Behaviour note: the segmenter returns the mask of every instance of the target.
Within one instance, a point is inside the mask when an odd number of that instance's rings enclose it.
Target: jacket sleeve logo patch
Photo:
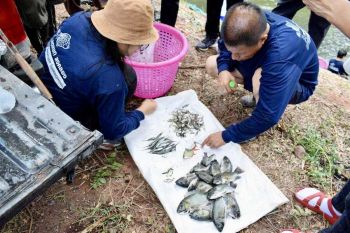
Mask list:
[[[56,47],[60,47],[64,49],[69,49],[70,47],[70,45],[71,35],[67,33],[63,33],[60,31],[59,31],[56,36]]]

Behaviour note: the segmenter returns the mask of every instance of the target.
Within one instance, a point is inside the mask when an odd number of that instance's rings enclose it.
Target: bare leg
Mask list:
[[[209,75],[214,78],[218,78],[218,75],[217,62],[216,62],[218,55],[213,55],[208,58],[206,62],[206,70],[208,74]],[[237,69],[230,73],[234,76],[237,84],[244,84],[244,79],[240,72]]]
[[[260,68],[258,68],[255,72],[252,79],[253,91],[253,95],[256,101],[256,103],[258,103],[259,97],[260,81],[262,69]]]
[[[218,55],[214,55],[209,57],[208,58],[206,61],[206,71],[208,75],[214,78],[217,78],[218,76],[218,72],[216,58],[217,60]]]

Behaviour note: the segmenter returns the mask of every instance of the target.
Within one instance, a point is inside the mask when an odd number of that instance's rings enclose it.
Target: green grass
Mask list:
[[[335,165],[339,159],[338,154],[337,148],[332,139],[331,135],[323,136],[320,132],[324,130],[324,124],[320,129],[310,128],[303,130],[297,127],[299,126],[294,126],[289,129],[289,135],[295,144],[303,146],[306,152],[306,154],[304,158],[307,172],[307,174],[313,182],[326,188],[331,188],[332,182],[332,178],[337,169],[340,169]]]
[[[125,232],[130,224],[133,220],[133,216],[130,214],[126,214],[130,212],[130,204],[119,205],[115,205],[99,204],[93,208],[84,209],[81,213],[81,217],[78,223],[86,227],[93,226],[90,232]]]
[[[297,144],[302,145],[307,153],[304,159],[306,164],[308,177],[309,176],[312,181],[325,187],[330,187],[332,183],[332,178],[337,168],[335,165],[338,160],[338,153],[336,145],[328,138],[322,136],[316,129],[307,129],[303,136],[297,141]]]
[[[94,189],[96,189],[101,186],[105,184],[106,184],[107,180],[108,177],[112,177],[114,172],[118,170],[122,165],[121,163],[117,162],[115,153],[111,153],[106,159],[104,162],[105,162],[105,166],[102,167],[98,169],[94,175],[93,175],[91,183],[91,187]]]

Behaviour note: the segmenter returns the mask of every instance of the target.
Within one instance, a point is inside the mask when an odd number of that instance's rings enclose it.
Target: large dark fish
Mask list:
[[[219,163],[216,159],[212,161],[210,166],[209,171],[212,176],[215,176],[221,173],[221,168]]]
[[[188,187],[188,190],[189,192],[195,190],[196,188],[196,186],[199,181],[200,180],[196,177],[195,179],[191,181]]]
[[[224,172],[218,175],[214,176],[213,183],[214,184],[216,185],[221,184],[228,184],[235,181],[240,178],[240,174],[243,173],[243,170],[238,167],[233,171],[235,172]]]
[[[204,193],[206,193],[211,189],[214,187],[210,185],[203,181],[198,181],[196,184],[196,191]]]
[[[200,180],[201,180],[209,184],[211,184],[213,180],[213,178],[208,172],[202,171],[198,171],[200,172],[196,172],[196,174]]]
[[[175,181],[176,184],[182,187],[186,187],[185,188],[189,187],[190,183],[194,180],[197,179],[197,175],[193,173],[189,173],[184,177],[182,177]]]
[[[209,202],[209,204],[205,206],[201,207],[200,208],[196,210],[191,213],[190,212],[190,217],[193,219],[200,221],[211,221],[212,219],[213,206],[213,202]]]
[[[239,206],[237,201],[234,195],[234,193],[229,193],[224,196],[226,202],[227,208],[227,214],[230,216],[234,219],[240,218],[241,215]]]
[[[201,163],[199,163],[195,165],[190,171],[190,173],[193,173],[201,171],[208,171],[209,167],[205,166]]]
[[[229,193],[235,192],[233,191],[236,189],[226,184],[221,184],[223,185],[218,185],[214,187],[210,190],[209,189],[208,195],[208,199],[217,199]]]
[[[224,172],[232,172],[233,166],[232,168],[232,164],[231,162],[227,156],[224,156],[221,166],[221,170],[222,174]]]
[[[202,158],[201,164],[207,167],[208,165],[209,167],[210,163],[214,160],[215,154],[213,154],[209,156],[208,157],[207,153],[204,153],[203,160]]]
[[[180,203],[177,209],[177,212],[180,213],[191,213],[195,211],[196,210],[200,209],[200,207],[202,207],[206,206],[210,204],[210,202],[207,198],[207,195],[203,193],[198,192],[194,192],[196,193],[191,194],[183,199]]]
[[[226,216],[226,203],[224,198],[222,196],[214,201],[213,210],[213,220],[214,224],[218,230],[219,231],[221,232],[223,229],[225,224]]]

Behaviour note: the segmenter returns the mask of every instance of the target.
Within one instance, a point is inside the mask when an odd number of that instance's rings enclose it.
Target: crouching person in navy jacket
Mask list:
[[[314,43],[308,34],[291,20],[270,12],[265,12],[255,5],[250,3],[239,3],[230,8],[224,20],[221,31],[222,39],[219,43],[220,55],[209,57],[207,61],[207,72],[212,76],[218,78],[220,83],[229,93],[233,91],[231,83],[243,84],[246,90],[253,92],[253,96],[246,96],[241,99],[243,106],[256,107],[250,117],[237,124],[233,124],[224,130],[210,135],[204,140],[203,144],[215,148],[219,147],[230,141],[240,143],[253,138],[267,130],[276,124],[283,114],[288,104],[296,104],[306,101],[313,93],[317,84],[317,80],[319,69],[317,50]]]
[[[132,54],[158,39],[158,33],[153,26],[153,10],[150,1],[144,0],[109,0],[104,9],[93,13],[81,12],[75,14],[62,23],[60,28],[50,41],[40,57],[45,69],[42,80],[50,91],[56,104],[67,114],[91,130],[97,129],[102,132],[105,138],[112,144],[119,141],[127,134],[138,127],[146,114],[151,114],[156,108],[156,102],[152,100],[145,100],[140,107],[133,111],[125,112],[125,102],[127,98],[133,95],[137,81],[135,71],[129,66],[124,63],[124,57]]]

